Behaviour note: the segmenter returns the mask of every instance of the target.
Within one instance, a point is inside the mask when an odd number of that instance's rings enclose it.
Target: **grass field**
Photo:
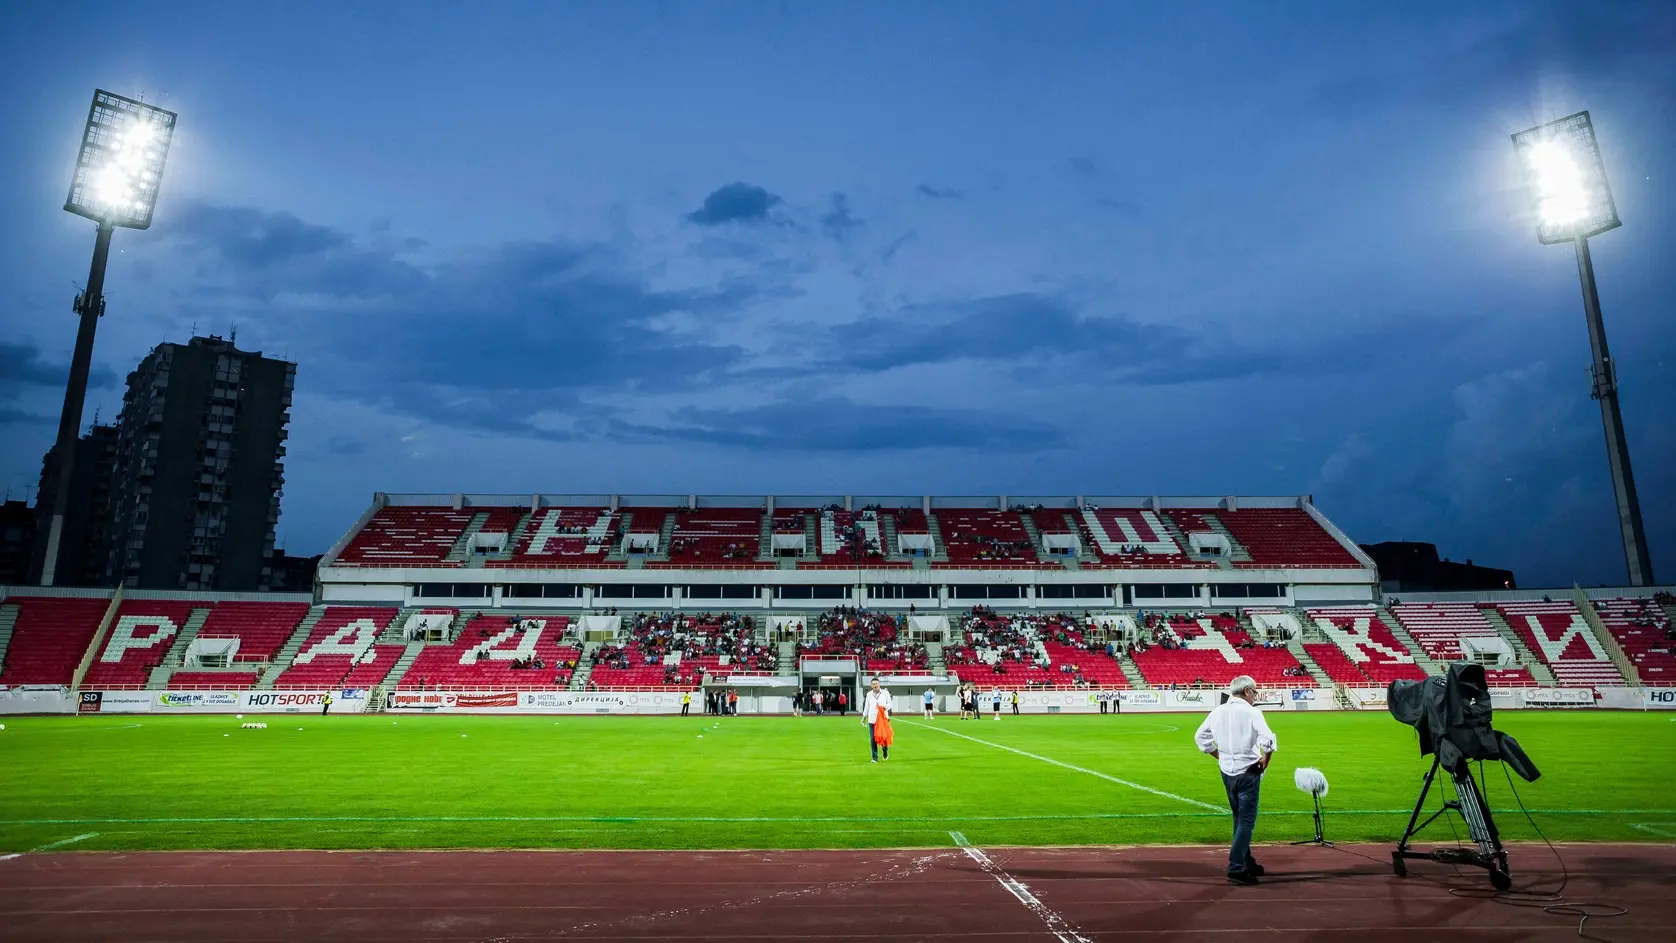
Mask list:
[[[11,718],[0,736],[0,851],[23,851],[82,835],[75,849],[450,848],[838,848],[947,845],[952,829],[983,845],[1029,845],[1223,842],[1230,827],[1214,763],[1190,744],[1199,715],[1058,716],[976,721],[899,719],[896,753],[888,763],[867,763],[865,733],[857,719],[426,716],[266,716],[268,730],[243,730],[232,716]],[[1551,840],[1669,840],[1676,837],[1676,729],[1669,714],[1536,712],[1499,713],[1498,726],[1519,738],[1546,775],[1534,785],[1516,781],[1539,826]],[[1264,791],[1258,840],[1294,840],[1309,834],[1308,801],[1290,782],[1295,766],[1316,766],[1329,775],[1329,838],[1389,841],[1401,831],[1426,766],[1415,750],[1415,733],[1382,713],[1270,714],[1281,748]],[[1490,765],[1484,783],[1505,838],[1534,838],[1499,767]],[[1434,839],[1453,840],[1450,828],[1439,824]]]

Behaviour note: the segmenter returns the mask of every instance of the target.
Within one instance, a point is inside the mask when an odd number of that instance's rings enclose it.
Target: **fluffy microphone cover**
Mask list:
[[[1325,796],[1328,791],[1328,783],[1324,775],[1316,768],[1296,768],[1294,776],[1295,785],[1299,790],[1312,795]]]

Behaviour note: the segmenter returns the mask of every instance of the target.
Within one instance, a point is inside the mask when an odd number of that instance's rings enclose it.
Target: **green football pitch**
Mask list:
[[[265,715],[266,730],[244,730],[233,716],[10,718],[0,736],[0,852],[25,851],[59,843],[78,849],[650,848],[655,849],[916,847],[946,845],[953,830],[984,846],[1225,842],[1230,826],[1214,761],[1194,750],[1191,740],[1199,715],[1041,716],[965,721],[899,716],[894,753],[887,763],[867,763],[866,732],[856,718],[554,717],[377,714],[333,717]],[[1517,737],[1545,773],[1536,784],[1515,780],[1524,805],[1549,840],[1669,840],[1676,837],[1676,727],[1665,713],[1530,712],[1499,713],[1498,726]],[[1264,787],[1258,840],[1288,842],[1310,834],[1309,799],[1291,784],[1294,767],[1316,766],[1329,777],[1328,838],[1387,842],[1400,833],[1428,763],[1416,753],[1416,734],[1381,712],[1269,715],[1281,747]],[[1498,764],[1488,764],[1483,782],[1506,839],[1536,839]],[[1431,841],[1455,840],[1442,821],[1426,834]]]

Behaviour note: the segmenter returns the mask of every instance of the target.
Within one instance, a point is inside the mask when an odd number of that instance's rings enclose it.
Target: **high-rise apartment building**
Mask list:
[[[105,574],[109,553],[109,508],[118,430],[117,426],[94,424],[76,442],[66,513],[59,544],[54,583],[59,586],[90,587],[110,585]],[[40,582],[59,477],[57,445],[45,454],[37,495],[28,578],[29,583]]]
[[[129,376],[117,436],[108,529],[110,545],[105,570],[107,580],[137,588],[239,591],[266,590],[272,585],[271,559],[280,507],[287,428],[296,364],[237,349],[234,343],[212,336],[158,345]]]

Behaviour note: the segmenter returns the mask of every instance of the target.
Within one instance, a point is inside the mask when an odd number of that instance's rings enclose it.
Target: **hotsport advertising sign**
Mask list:
[[[85,691],[80,693],[79,711],[86,713],[319,713],[324,703],[324,691]],[[346,690],[332,693],[332,712],[357,713],[366,710],[366,690]]]
[[[1676,689],[1659,689],[1649,688],[1644,691],[1644,703],[1647,708],[1654,709],[1676,709]]]

